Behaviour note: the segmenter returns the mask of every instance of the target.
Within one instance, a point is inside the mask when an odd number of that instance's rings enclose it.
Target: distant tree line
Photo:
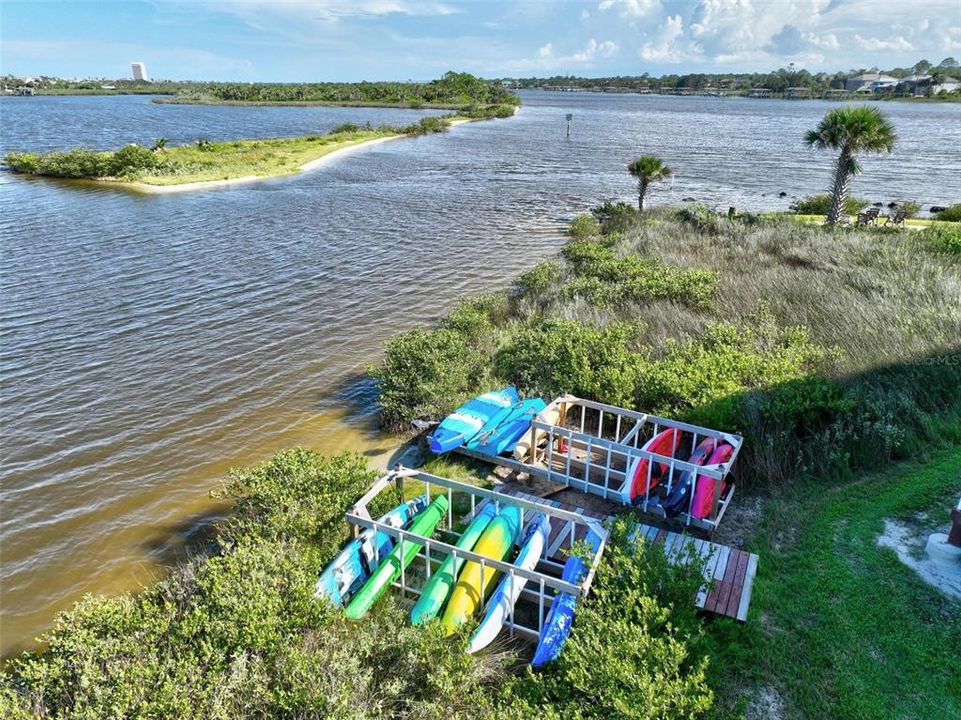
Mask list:
[[[954,57],[947,57],[936,66],[927,60],[921,60],[912,67],[881,70],[877,67],[854,69],[847,72],[825,73],[812,73],[805,69],[796,68],[792,62],[788,67],[765,73],[705,73],[671,74],[656,77],[646,73],[635,76],[618,76],[595,78],[587,78],[572,76],[556,76],[548,78],[508,78],[501,80],[512,88],[527,89],[531,88],[570,89],[601,91],[643,92],[700,91],[711,88],[733,92],[764,88],[776,93],[783,93],[789,88],[805,88],[815,93],[823,93],[833,89],[844,89],[847,78],[867,73],[880,73],[900,79],[913,75],[930,75],[930,82],[935,85],[949,78],[961,80],[961,69]]]
[[[187,99],[228,102],[310,102],[394,104],[416,107],[420,105],[438,105],[459,106],[520,105],[520,100],[500,83],[481,79],[468,73],[447,72],[442,78],[425,83],[404,82],[311,83],[180,82],[171,81],[93,80],[74,81],[45,77],[24,79],[6,75],[2,80],[6,89],[28,84],[39,93],[91,92],[96,93],[177,95]]]

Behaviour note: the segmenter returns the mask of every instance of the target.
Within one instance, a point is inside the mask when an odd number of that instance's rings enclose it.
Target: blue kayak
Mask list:
[[[508,414],[492,429],[480,432],[467,442],[467,448],[493,457],[502,454],[512,452],[516,444],[529,428],[534,417],[547,406],[542,398],[533,398],[516,403]]]
[[[548,615],[541,631],[534,657],[531,663],[532,667],[539,668],[558,657],[570,633],[577,597],[568,593],[558,593],[554,598]],[[562,574],[562,580],[571,583],[579,583],[586,573],[588,568],[580,558],[573,556],[566,561]],[[596,551],[600,539],[594,532],[588,532],[587,541],[591,548]]]
[[[363,584],[378,564],[380,559],[386,556],[393,548],[394,540],[389,534],[369,528],[349,542],[320,575],[315,586],[315,597],[326,597],[336,605],[343,605]],[[406,527],[413,517],[427,506],[428,498],[425,494],[397,506],[378,520],[383,523],[396,528]]]
[[[429,438],[429,448],[435,453],[440,454],[448,452],[462,445],[478,434],[495,428],[520,400],[515,387],[507,387],[502,390],[485,393],[467,402],[445,418]]]

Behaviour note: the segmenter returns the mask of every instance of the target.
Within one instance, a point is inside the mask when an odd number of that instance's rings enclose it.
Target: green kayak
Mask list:
[[[393,550],[387,554],[366,582],[355,595],[347,607],[345,613],[346,617],[356,620],[362,618],[416,556],[424,545],[405,539],[403,543],[398,540]],[[409,529],[411,534],[423,537],[430,537],[448,509],[448,501],[446,496],[440,495],[427,508],[416,515]]]
[[[412,609],[410,617],[413,624],[418,625],[425,623],[437,616],[443,606],[465,559],[449,555],[426,583],[419,599]],[[479,537],[495,515],[494,503],[488,502],[476,515],[457,542],[456,547],[466,550],[471,550]]]

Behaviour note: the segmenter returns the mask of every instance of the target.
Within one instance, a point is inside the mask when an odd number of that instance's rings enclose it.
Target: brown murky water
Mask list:
[[[396,444],[373,427],[374,392],[362,371],[378,360],[385,339],[409,327],[432,322],[465,296],[498,286],[560,247],[560,216],[582,211],[602,197],[631,197],[633,187],[622,166],[631,156],[652,150],[668,158],[677,175],[673,185],[658,188],[654,202],[693,196],[711,203],[761,209],[787,207],[777,190],[806,195],[826,185],[831,160],[784,140],[815,124],[825,104],[533,93],[513,120],[459,126],[447,134],[378,145],[312,173],[233,189],[172,196],[150,196],[0,175],[0,461],[0,653],[29,646],[60,611],[86,592],[113,593],[149,584],[175,559],[184,540],[223,510],[207,497],[229,468],[257,461],[286,446],[303,445],[333,452],[350,448],[380,459]],[[318,108],[221,108],[153,105],[138,97],[1,99],[3,149],[116,146],[166,137],[169,142],[322,132],[344,121],[410,122],[410,111]],[[961,107],[890,105],[904,150],[889,159],[867,161],[856,193],[947,204],[961,163]],[[575,114],[572,139],[563,138],[565,113]]]

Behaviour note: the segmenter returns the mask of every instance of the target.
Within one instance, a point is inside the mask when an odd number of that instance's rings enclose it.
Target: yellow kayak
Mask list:
[[[471,561],[466,563],[460,574],[448,601],[441,621],[445,634],[451,634],[470,617],[480,607],[482,587],[485,596],[491,594],[495,589],[499,572],[486,565],[483,570],[479,562]],[[473,552],[497,560],[503,560],[513,548],[520,526],[521,510],[516,507],[508,506],[503,508],[489,524],[473,547]]]

